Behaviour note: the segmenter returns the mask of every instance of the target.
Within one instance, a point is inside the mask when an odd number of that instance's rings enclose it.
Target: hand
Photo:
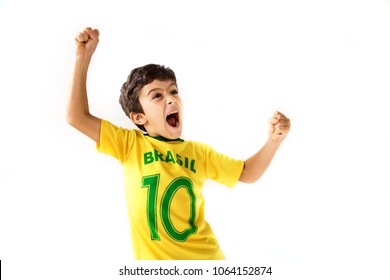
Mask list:
[[[92,56],[98,44],[99,40],[99,33],[98,29],[93,29],[89,27],[86,27],[83,32],[79,32],[76,37],[75,39],[76,47],[76,55],[79,56]]]
[[[269,119],[269,139],[277,143],[281,143],[287,135],[289,133],[290,127],[290,120],[283,114],[277,111],[276,111],[273,116]]]

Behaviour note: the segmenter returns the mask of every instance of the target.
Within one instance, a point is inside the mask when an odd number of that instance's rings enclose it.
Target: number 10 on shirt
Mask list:
[[[147,199],[146,210],[147,220],[151,235],[151,239],[159,242],[160,238],[157,225],[159,216],[166,232],[171,238],[177,241],[182,242],[186,241],[190,235],[195,233],[198,230],[195,224],[196,210],[196,198],[193,189],[192,181],[186,177],[179,177],[174,179],[167,187],[161,198],[161,201],[158,201],[158,194],[160,179],[160,174],[153,174],[155,175],[144,176],[142,179],[142,188],[147,188]],[[171,219],[170,210],[171,212],[171,203],[177,191],[183,187],[187,192],[190,198],[190,215],[188,221],[188,227],[182,231],[178,231],[175,227]]]

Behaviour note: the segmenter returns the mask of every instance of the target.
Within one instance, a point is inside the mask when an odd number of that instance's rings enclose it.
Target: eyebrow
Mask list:
[[[164,90],[160,88],[154,88],[150,90],[147,94],[148,97],[150,93],[157,90]],[[177,84],[174,82],[172,82],[169,86],[169,87],[173,86],[177,87]]]

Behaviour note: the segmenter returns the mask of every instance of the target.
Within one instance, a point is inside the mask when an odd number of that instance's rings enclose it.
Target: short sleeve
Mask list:
[[[207,178],[209,178],[229,187],[233,187],[238,181],[242,172],[244,165],[244,161],[235,159],[232,158],[217,152],[212,148],[206,145],[206,160],[205,164],[206,170],[206,174]]]
[[[95,146],[99,152],[107,154],[116,158],[123,164],[127,158],[129,152],[134,142],[135,136],[135,131],[122,128],[114,125],[106,120],[102,120],[101,124],[100,137],[100,142]]]

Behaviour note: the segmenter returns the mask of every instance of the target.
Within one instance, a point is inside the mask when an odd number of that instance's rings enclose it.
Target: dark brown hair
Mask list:
[[[131,112],[138,113],[144,113],[143,109],[139,101],[139,94],[142,88],[146,85],[156,80],[165,81],[170,80],[176,83],[176,77],[174,72],[169,68],[163,65],[151,64],[147,64],[147,65],[133,69],[129,75],[126,82],[122,85],[120,97],[119,102],[128,118]],[[137,125],[141,130],[146,131],[143,125]]]

